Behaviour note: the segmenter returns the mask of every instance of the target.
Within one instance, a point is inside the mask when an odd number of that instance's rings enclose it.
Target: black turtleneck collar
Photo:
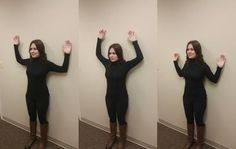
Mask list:
[[[118,61],[120,60],[113,62],[110,61],[111,66],[112,65],[116,65],[124,63],[126,61]]]

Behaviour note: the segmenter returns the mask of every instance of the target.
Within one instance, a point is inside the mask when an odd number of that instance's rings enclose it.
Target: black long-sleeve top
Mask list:
[[[212,82],[217,83],[218,80],[220,76],[222,68],[218,67],[214,75],[206,63],[196,59],[192,59],[186,61],[182,70],[180,68],[177,61],[174,61],[175,68],[179,76],[185,78],[185,83],[184,96],[191,97],[205,97],[206,95],[206,93],[203,82],[205,77],[205,76]]]
[[[124,62],[126,61],[120,62],[121,61],[116,62],[112,62],[101,55],[101,46],[102,40],[98,38],[97,40],[96,53],[97,58],[99,59],[104,66],[106,70],[105,74],[107,82],[107,87],[106,96],[109,97],[128,97],[128,95],[126,87],[126,77],[129,70],[135,66],[140,62],[143,60],[143,55],[137,41],[132,42],[136,53],[136,58],[133,59],[129,61]]]
[[[61,66],[59,66],[47,60],[43,61],[38,58],[26,59],[22,59],[18,49],[18,45],[14,45],[15,55],[17,62],[21,64],[26,66],[27,68],[26,72],[28,81],[27,92],[26,94],[30,96],[37,96],[35,97],[42,96],[47,96],[50,94],[49,93],[46,82],[46,77],[49,71],[60,72],[67,72],[69,63],[69,60],[70,54],[65,54],[64,59],[63,65]]]

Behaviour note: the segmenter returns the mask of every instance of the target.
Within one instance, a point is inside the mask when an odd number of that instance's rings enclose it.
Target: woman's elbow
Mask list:
[[[212,82],[216,84],[218,83],[218,79],[214,80]]]
[[[99,54],[97,53],[96,52],[96,57],[99,58]]]
[[[63,70],[62,68],[60,72],[63,73],[67,73],[68,72],[68,68],[63,68]]]
[[[140,61],[143,61],[144,57],[142,57],[141,56]]]
[[[19,64],[23,64],[23,62],[21,60],[17,59],[17,61]]]
[[[211,81],[211,82],[215,84],[219,82],[218,81],[219,79],[214,78],[209,80]]]
[[[65,73],[67,73],[68,72],[68,68],[63,71]]]
[[[140,62],[143,61],[144,57],[142,56],[140,56],[139,59]]]

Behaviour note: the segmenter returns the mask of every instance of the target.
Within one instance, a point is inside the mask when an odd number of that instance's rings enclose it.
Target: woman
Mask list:
[[[179,54],[177,53],[174,54],[174,62],[175,68],[179,76],[185,78],[185,86],[183,98],[184,108],[187,121],[188,140],[183,149],[190,149],[194,142],[194,118],[197,126],[197,149],[203,149],[204,140],[205,126],[203,119],[206,106],[207,95],[204,86],[204,78],[207,77],[211,82],[217,83],[221,73],[221,71],[225,63],[226,59],[224,55],[220,55],[219,59],[217,61],[217,69],[214,75],[208,65],[204,62],[200,43],[196,40],[188,42],[186,49],[186,60],[183,68],[181,70],[178,64]]]
[[[118,146],[119,149],[124,149],[125,147],[126,137],[127,123],[125,119],[126,114],[128,106],[128,95],[126,87],[126,78],[128,71],[142,61],[143,56],[133,31],[128,31],[128,39],[133,45],[135,49],[137,55],[134,59],[129,61],[125,61],[123,57],[123,52],[122,48],[119,44],[115,43],[110,46],[108,52],[108,59],[102,56],[101,51],[101,44],[105,37],[106,31],[104,30],[100,30],[98,35],[96,51],[96,55],[97,57],[105,67],[106,71],[105,75],[107,80],[107,81],[106,104],[110,121],[110,130],[111,132],[110,137],[106,145],[106,149],[111,149],[116,141],[116,137],[117,127],[116,122],[118,118],[119,125],[120,139]]]
[[[46,77],[49,71],[60,72],[67,72],[69,63],[69,59],[72,47],[71,41],[65,41],[64,48],[64,61],[62,66],[55,65],[55,64],[47,60],[47,58],[44,45],[42,41],[38,39],[34,40],[30,43],[29,50],[30,58],[26,59],[22,59],[19,52],[18,48],[20,44],[20,37],[15,35],[14,39],[14,45],[15,55],[17,62],[21,64],[26,66],[27,70],[26,70],[28,81],[26,96],[26,100],[27,108],[30,120],[30,137],[28,141],[25,146],[25,149],[30,149],[36,140],[36,120],[38,115],[39,120],[40,124],[40,128],[41,140],[39,145],[39,149],[44,149],[46,148],[48,128],[47,114],[49,103],[49,92],[46,83]]]

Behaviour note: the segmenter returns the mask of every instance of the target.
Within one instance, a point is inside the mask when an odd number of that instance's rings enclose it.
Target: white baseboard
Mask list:
[[[187,130],[174,125],[161,119],[159,119],[159,123],[169,128],[179,132],[183,134],[187,135]],[[208,145],[213,147],[217,149],[230,149],[216,142],[212,141],[208,139],[205,139],[205,143],[208,144]]]
[[[151,146],[153,145],[148,144],[136,139],[129,136],[127,136],[127,140],[133,143],[143,147],[147,149],[157,149],[157,147]],[[105,127],[101,125],[91,121],[85,118],[80,117],[82,118],[79,120],[89,125],[99,129],[106,132],[109,132],[109,128]]]
[[[48,136],[48,141],[49,141],[65,149],[78,149],[74,147],[63,142],[52,137]],[[2,116],[2,120],[15,126],[28,132],[29,132],[29,127],[26,126],[19,123],[4,116]],[[39,132],[37,132],[37,136],[39,136]]]

